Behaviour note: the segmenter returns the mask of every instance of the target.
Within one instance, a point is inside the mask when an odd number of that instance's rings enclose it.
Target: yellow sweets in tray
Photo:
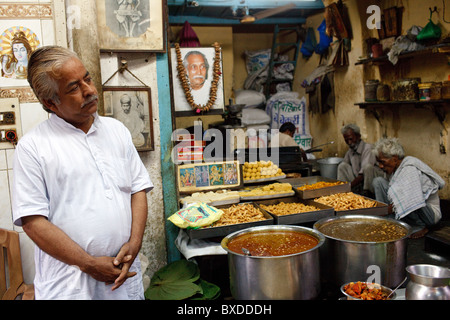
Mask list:
[[[243,174],[244,180],[257,180],[262,179],[279,177],[284,175],[281,169],[275,164],[271,161],[259,161],[255,162],[245,162],[243,168]]]

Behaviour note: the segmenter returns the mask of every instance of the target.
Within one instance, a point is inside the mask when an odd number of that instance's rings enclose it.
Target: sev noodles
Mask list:
[[[369,208],[377,206],[377,201],[367,199],[362,196],[355,194],[352,192],[345,193],[337,193],[332,195],[324,196],[314,199],[314,201],[333,207],[337,211],[353,210],[358,209]]]

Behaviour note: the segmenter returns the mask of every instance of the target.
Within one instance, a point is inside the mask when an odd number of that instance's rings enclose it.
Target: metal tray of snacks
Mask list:
[[[210,226],[208,226],[196,229],[185,229],[190,239],[204,239],[209,238],[224,237],[231,233],[247,228],[264,225],[274,225],[274,218],[264,210],[262,210],[256,205],[252,202],[246,202],[244,203],[235,204],[233,205],[219,206],[215,207],[222,210],[226,210],[222,216],[222,218],[217,221]],[[238,209],[247,210],[259,210],[264,218],[263,220],[254,221],[246,222],[239,222],[232,224],[221,225],[225,218],[231,218],[228,220],[232,220],[233,212],[238,213]],[[241,212],[238,216],[244,217]]]
[[[311,222],[315,222],[323,218],[334,216],[334,210],[332,207],[315,202],[311,200],[303,200],[296,196],[287,198],[258,201],[254,203],[274,217],[275,221],[275,224],[286,225]],[[283,210],[283,206],[285,206],[287,210],[293,210],[297,212],[287,213],[285,210],[283,214],[278,210]],[[278,207],[272,208],[265,207],[273,205]],[[294,202],[298,206],[291,207]]]
[[[377,201],[373,199],[351,192],[345,193],[339,193],[326,196],[319,197],[314,199],[314,201],[333,207],[335,211],[336,216],[351,214],[368,215],[384,216],[388,214],[388,205],[382,202]]]
[[[293,188],[300,198],[305,199],[311,199],[326,195],[335,194],[333,193],[350,192],[351,190],[351,183],[337,180],[320,176],[311,176],[309,177],[295,178],[291,179],[287,179],[283,182],[287,182],[292,184]],[[298,188],[304,188],[306,187],[309,186],[314,189],[301,190]]]

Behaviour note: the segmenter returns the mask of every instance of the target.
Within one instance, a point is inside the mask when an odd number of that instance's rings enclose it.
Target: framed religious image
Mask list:
[[[110,116],[120,121],[129,129],[134,145],[138,151],[149,151],[154,150],[154,146],[151,97],[151,90],[147,87],[103,87],[104,106],[105,116]]]
[[[203,191],[222,189],[234,189],[242,187],[242,168],[238,161],[226,161],[222,162],[203,162],[180,165],[177,166],[178,175],[177,173],[178,187],[180,193],[189,193]]]
[[[177,45],[171,49],[171,63],[173,90],[173,100],[176,116],[187,116],[217,114],[222,114],[224,109],[224,97],[222,63],[222,57],[219,45],[217,43],[212,47],[190,47],[182,48]]]
[[[165,52],[164,23],[164,8],[163,4],[166,0],[96,0],[97,8],[98,37],[100,50],[104,52],[119,52],[138,51]]]

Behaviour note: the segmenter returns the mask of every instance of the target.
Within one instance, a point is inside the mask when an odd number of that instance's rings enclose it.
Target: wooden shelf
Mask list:
[[[410,57],[421,55],[433,53],[450,53],[450,43],[442,43],[444,44],[439,44],[427,47],[421,50],[411,51],[405,51],[399,54],[399,59],[406,58],[412,58]],[[383,63],[390,62],[387,55],[382,56],[377,58],[368,58],[360,60],[354,64],[356,65],[367,64],[373,63],[374,64],[379,64]]]
[[[419,100],[413,101],[377,101],[363,102],[355,103],[355,105],[357,105],[361,108],[382,106],[411,105],[418,106],[435,105],[446,106],[450,105],[450,99],[438,99],[440,100],[436,100],[420,101]]]

